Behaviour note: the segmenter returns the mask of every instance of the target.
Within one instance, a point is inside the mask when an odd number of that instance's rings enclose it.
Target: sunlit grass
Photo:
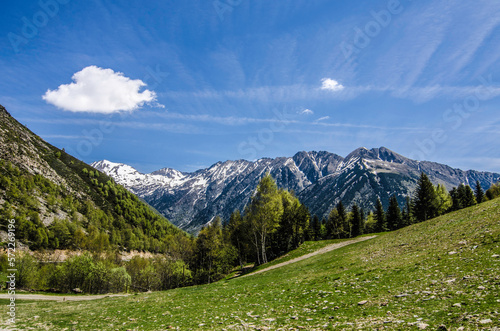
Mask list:
[[[494,326],[500,326],[499,313],[500,255],[500,201],[499,199],[443,216],[365,241],[250,277],[225,280],[210,285],[189,287],[164,292],[144,293],[123,298],[108,298],[94,301],[70,302],[17,302],[17,327],[53,330],[160,330],[178,327],[182,330],[244,329],[289,327],[311,329],[416,329],[428,325],[427,330],[435,330],[442,325],[448,329],[462,326],[466,329],[490,329]],[[308,253],[333,242],[309,242],[276,263]],[[6,320],[6,314],[1,314],[2,325]]]

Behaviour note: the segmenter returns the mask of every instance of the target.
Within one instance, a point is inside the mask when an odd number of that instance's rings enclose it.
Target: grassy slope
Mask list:
[[[500,326],[499,306],[500,258],[492,256],[500,254],[500,198],[486,203],[387,234],[255,276],[219,282],[214,284],[173,290],[165,292],[140,294],[125,298],[112,298],[95,301],[55,303],[46,302],[28,303],[17,301],[18,327],[23,328],[30,326],[51,329],[73,328],[78,330],[103,329],[166,329],[170,326],[185,329],[245,329],[252,326],[277,328],[283,326],[313,329],[362,328],[417,329],[418,322],[428,324],[430,330],[444,324],[447,328],[463,326],[467,329],[479,329]],[[0,314],[3,322],[7,314]],[[366,299],[366,305],[357,304]]]

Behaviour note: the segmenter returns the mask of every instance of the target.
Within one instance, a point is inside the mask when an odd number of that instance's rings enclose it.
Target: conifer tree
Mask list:
[[[350,221],[351,225],[351,235],[352,237],[356,237],[362,234],[363,225],[362,222],[363,222],[359,208],[356,203],[354,203],[351,209],[351,217]]]
[[[313,239],[316,240],[320,240],[321,238],[321,223],[317,215],[314,215],[314,216],[311,222],[311,226],[313,233]]]
[[[377,198],[376,207],[375,217],[376,221],[375,231],[378,232],[388,231],[386,220],[385,213],[381,202],[379,198]]]
[[[227,226],[229,233],[230,240],[233,245],[237,250],[239,263],[242,269],[245,261],[246,254],[247,240],[247,236],[248,230],[238,209],[231,214],[229,222]]]
[[[474,205],[477,203],[476,200],[474,193],[474,192],[470,186],[468,185],[466,186],[465,187],[465,194],[463,199],[463,203],[464,207],[469,207]]]
[[[347,218],[346,212],[342,202],[339,202],[336,207],[332,209],[326,222],[326,234],[327,238],[336,238],[338,239],[348,237],[350,234],[350,226],[349,221]]]
[[[476,181],[475,193],[476,201],[478,204],[483,202],[484,200],[484,192],[480,184],[479,180]]]
[[[350,231],[349,225],[348,223],[347,214],[344,206],[341,200],[339,202],[336,207],[338,213],[339,221],[342,226],[343,230],[343,234],[341,234],[341,237],[345,237],[349,235]]]
[[[414,213],[417,221],[425,221],[436,216],[436,209],[435,205],[436,195],[434,187],[427,175],[422,172],[417,184],[417,188],[415,192],[414,201]]]
[[[413,223],[412,218],[412,213],[411,202],[410,197],[407,196],[405,200],[405,206],[402,213],[404,226],[407,226],[412,224]]]
[[[453,187],[451,191],[449,192],[452,199],[452,205],[451,210],[455,211],[463,208],[462,205],[460,197],[460,193],[458,189],[458,188]]]
[[[389,230],[395,230],[400,228],[403,227],[403,220],[400,208],[397,199],[395,195],[391,195],[387,212],[387,222]]]

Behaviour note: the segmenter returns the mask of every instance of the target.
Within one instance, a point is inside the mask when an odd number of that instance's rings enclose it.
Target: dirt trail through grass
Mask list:
[[[31,294],[16,294],[16,300],[20,300],[51,301],[82,301],[95,300],[110,297],[117,297],[128,296],[128,294],[117,294],[95,295],[76,295],[72,296],[72,295],[67,296],[55,295]],[[0,299],[10,299],[11,296],[8,294],[0,294]]]
[[[16,294],[16,300],[55,301],[82,301],[95,300],[110,297],[119,297],[126,296],[129,294],[117,294],[95,295],[71,295],[67,296],[55,295],[31,294]],[[288,265],[318,255],[323,254],[342,247],[359,242],[375,238],[377,236],[368,236],[329,245],[322,248],[314,252],[310,253],[304,255],[257,271],[252,273],[241,276],[239,277],[245,277],[250,276]],[[0,299],[10,299],[10,294],[0,294]]]
[[[364,241],[375,238],[377,236],[369,236],[365,237],[362,237],[351,240],[333,244],[324,247],[316,251],[278,264],[259,270],[258,271],[241,276],[239,277],[245,277],[250,276],[278,268],[309,258],[313,256],[320,255],[345,246],[359,242]]]

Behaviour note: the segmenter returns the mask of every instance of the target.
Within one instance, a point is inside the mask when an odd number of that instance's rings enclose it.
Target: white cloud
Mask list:
[[[310,115],[314,114],[314,112],[312,110],[308,109],[304,109],[301,113],[301,114]]]
[[[95,66],[89,66],[74,74],[72,78],[73,83],[60,85],[56,90],[48,90],[42,97],[46,102],[52,104],[61,109],[76,112],[90,112],[108,114],[123,111],[132,111],[140,108],[145,104],[156,104],[156,93],[147,89],[141,92],[138,91],[147,84],[138,79],[134,80],[124,76],[122,72],[116,72],[111,69],[105,69]]]
[[[325,116],[320,118],[319,117],[316,121],[316,122],[325,121],[323,120],[327,120],[331,117],[327,116]]]
[[[321,80],[322,82],[321,90],[328,90],[336,92],[337,91],[342,91],[345,87],[342,85],[337,81],[330,78],[324,78]]]

